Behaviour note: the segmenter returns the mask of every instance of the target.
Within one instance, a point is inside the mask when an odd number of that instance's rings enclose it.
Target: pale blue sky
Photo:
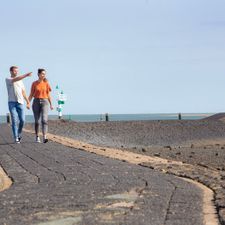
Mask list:
[[[25,84],[29,93],[31,82],[35,80],[37,68],[41,67],[46,68],[49,80],[54,90],[58,82],[68,97],[68,101],[64,108],[65,114],[120,113],[213,112],[225,111],[225,0],[96,0],[44,0],[34,1],[22,0],[18,1],[10,0],[5,1],[0,0],[1,5],[0,24],[1,55],[0,66],[1,81],[0,86],[2,102],[0,114],[4,114],[8,111],[5,81],[5,77],[9,76],[8,68],[12,65],[18,65],[21,73],[33,71],[33,77],[26,80]]]

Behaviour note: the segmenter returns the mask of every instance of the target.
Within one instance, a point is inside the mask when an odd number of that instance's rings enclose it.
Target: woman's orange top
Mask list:
[[[51,88],[48,82],[46,81],[41,82],[37,81],[36,81],[32,83],[31,92],[32,94],[33,92],[33,97],[36,98],[44,99],[48,99],[49,95],[50,91],[51,93]]]

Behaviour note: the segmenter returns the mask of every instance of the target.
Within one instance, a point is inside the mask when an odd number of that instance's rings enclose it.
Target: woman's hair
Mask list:
[[[46,72],[46,70],[42,68],[39,68],[38,71],[38,75],[42,73],[42,72]],[[47,82],[48,81],[45,77],[44,80],[44,82]]]

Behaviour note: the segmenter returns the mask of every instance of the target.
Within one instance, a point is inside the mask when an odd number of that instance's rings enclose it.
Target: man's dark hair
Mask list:
[[[11,66],[10,68],[10,72],[14,71],[12,70],[19,68],[16,66]]]

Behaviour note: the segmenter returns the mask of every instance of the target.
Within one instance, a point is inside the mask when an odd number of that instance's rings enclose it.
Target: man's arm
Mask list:
[[[32,72],[28,72],[30,73],[27,73],[23,75],[13,78],[12,77],[12,82],[16,82],[21,80],[27,77],[30,77],[32,74]]]
[[[27,109],[30,109],[30,102],[28,98],[27,97],[25,90],[23,88],[22,93],[27,105]]]

